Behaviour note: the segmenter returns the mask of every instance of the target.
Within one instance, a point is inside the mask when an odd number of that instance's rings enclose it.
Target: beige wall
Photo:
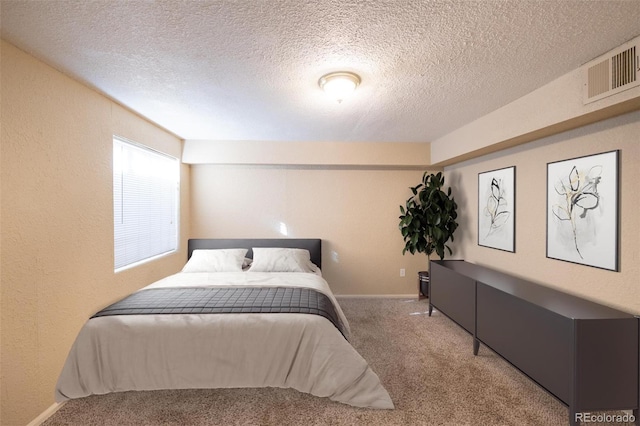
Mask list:
[[[72,342],[87,317],[101,307],[153,281],[176,271],[184,264],[188,217],[189,177],[188,166],[182,166],[181,248],[177,253],[117,274],[113,270],[112,135],[117,134],[180,157],[181,141],[98,93],[78,83],[3,41],[1,45],[1,229],[1,408],[3,426],[27,424],[53,403],[54,386]]]
[[[480,154],[484,154],[531,141],[600,120],[631,111],[640,109],[640,86],[635,87],[585,105],[583,101],[584,79],[584,70],[578,68],[510,103],[433,141],[431,145],[431,164],[451,164]]]
[[[638,279],[640,275],[640,192],[638,188],[640,177],[640,112],[633,112],[622,116],[549,137],[524,145],[445,168],[445,175],[454,192],[460,208],[460,227],[456,236],[455,257],[492,267],[614,307],[636,314],[640,314],[640,287]],[[617,149],[621,151],[620,179],[620,198],[621,202],[620,223],[620,272],[613,272],[546,258],[546,168],[548,162],[608,151]],[[516,165],[516,253],[510,253],[483,247],[477,246],[478,173]]]
[[[317,167],[222,166],[211,165],[196,165],[191,168],[192,197],[191,238],[241,238],[245,237],[282,238],[280,223],[286,224],[289,238],[323,238],[323,273],[335,294],[417,294],[417,271],[426,269],[426,255],[402,255],[403,242],[398,227],[399,207],[411,193],[409,187],[419,183],[423,171],[401,170],[332,169]],[[400,268],[406,268],[406,277],[400,278]]]
[[[183,153],[183,162],[191,164],[240,164],[321,166],[386,167],[402,167],[425,168],[430,162],[430,156],[431,148],[429,143],[353,142],[348,143],[332,142],[301,142],[245,141],[222,141],[186,140]]]

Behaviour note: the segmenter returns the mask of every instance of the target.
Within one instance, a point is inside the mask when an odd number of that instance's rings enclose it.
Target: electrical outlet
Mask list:
[[[400,271],[400,277],[405,277],[406,273],[404,272],[406,272],[404,268],[401,268]]]

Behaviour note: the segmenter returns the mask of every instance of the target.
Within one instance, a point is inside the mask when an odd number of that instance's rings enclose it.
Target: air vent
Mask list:
[[[640,72],[640,37],[637,38],[590,62],[583,67],[585,71],[585,86],[583,103],[586,104],[604,98],[640,85],[640,80],[638,79]]]

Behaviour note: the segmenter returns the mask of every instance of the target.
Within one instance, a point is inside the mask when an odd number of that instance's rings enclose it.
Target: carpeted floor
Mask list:
[[[395,410],[373,410],[356,408],[287,389],[272,388],[262,389],[184,390],[116,393],[70,401],[45,422],[45,426],[64,425],[357,425],[537,425],[552,426],[568,424],[568,409],[483,345],[477,357],[472,355],[472,337],[437,311],[430,318],[426,314],[428,301],[397,299],[340,299],[340,303],[351,324],[353,345],[368,362],[390,394],[396,406]]]

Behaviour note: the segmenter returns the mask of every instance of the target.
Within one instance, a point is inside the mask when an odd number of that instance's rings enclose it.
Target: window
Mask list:
[[[113,143],[114,242],[114,267],[116,271],[176,250],[178,241],[179,165],[178,159],[158,152],[114,136]]]

